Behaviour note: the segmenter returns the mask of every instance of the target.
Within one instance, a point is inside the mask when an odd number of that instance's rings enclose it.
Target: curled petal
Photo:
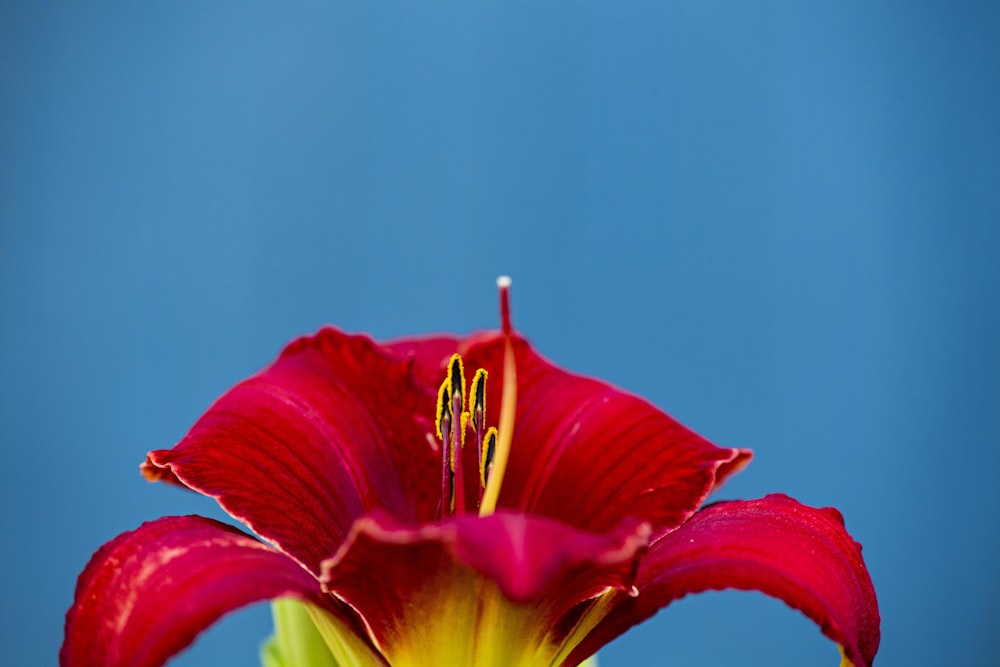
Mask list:
[[[750,451],[718,448],[643,399],[602,382],[567,372],[538,355],[525,340],[515,340],[518,386],[518,402],[511,454],[499,504],[506,507],[554,518],[589,531],[602,532],[613,528],[621,517],[630,514],[652,523],[655,537],[677,526],[694,513],[714,487],[749,461]],[[503,381],[502,340],[489,333],[470,340],[461,352],[472,367],[487,367],[494,388]],[[488,404],[491,419],[497,420],[498,400]]]
[[[630,590],[639,558],[648,543],[649,525],[630,520],[604,536],[587,533],[551,520],[502,511],[485,518],[461,517],[442,523],[415,527],[403,525],[384,514],[359,519],[339,554],[323,563],[322,587],[357,610],[366,621],[373,640],[392,665],[447,664],[503,665],[550,664],[580,621],[580,603],[593,600],[610,590]]]
[[[870,667],[880,642],[879,615],[875,593],[861,554],[861,546],[846,532],[841,514],[833,508],[815,509],[782,495],[770,495],[759,500],[722,502],[704,508],[678,529],[655,543],[642,563],[637,582],[639,597],[621,600],[571,656],[578,659],[587,656],[630,627],[646,619],[671,602],[687,594],[729,588],[760,591],[781,600],[799,610],[819,625],[823,633],[838,644],[855,667]]]
[[[213,404],[175,448],[150,452],[142,471],[148,478],[178,482],[217,500],[226,511],[317,574],[320,561],[335,552],[355,519],[374,508],[383,508],[401,518],[415,521],[432,517],[439,496],[438,459],[428,436],[433,427],[434,390],[414,384],[410,362],[400,360],[364,336],[350,336],[328,327],[315,335],[292,342],[272,366],[233,387]]]
[[[195,640],[195,636],[225,613],[251,603],[281,597],[295,597],[332,611],[331,600],[321,592],[318,582],[296,562],[255,539],[225,524],[197,516],[164,517],[118,536],[96,552],[78,580],[75,601],[67,613],[65,639],[60,654],[61,667],[157,667]]]

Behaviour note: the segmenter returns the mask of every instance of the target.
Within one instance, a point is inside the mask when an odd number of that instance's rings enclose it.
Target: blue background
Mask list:
[[[191,512],[220,516],[209,500],[142,481],[137,467],[147,450],[173,444],[218,394],[271,360],[285,342],[326,322],[384,337],[496,326],[495,276],[512,274],[515,322],[554,361],[641,393],[720,445],[753,447],[757,460],[723,490],[722,497],[754,497],[780,489],[814,505],[838,505],[865,551],[885,619],[878,665],[995,665],[1000,603],[1000,270],[1000,11],[996,2],[655,2],[189,3],[4,3],[0,11],[0,522],[0,650],[9,665],[52,665],[77,574],[100,543],[155,516]],[[686,598],[602,651],[602,665],[837,665],[837,651],[805,617],[762,595],[728,592]],[[175,665],[252,664],[270,623],[266,605],[228,617]]]

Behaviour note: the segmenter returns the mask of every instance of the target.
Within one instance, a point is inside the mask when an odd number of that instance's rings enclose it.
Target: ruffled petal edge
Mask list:
[[[880,638],[880,617],[874,588],[861,553],[861,547],[847,532],[841,515],[835,508],[813,508],[779,493],[754,500],[720,502],[703,508],[686,523],[654,544],[642,562],[637,582],[639,596],[622,599],[570,657],[569,664],[591,654],[635,624],[642,622],[675,600],[692,593],[730,588],[759,591],[782,600],[814,621],[826,636],[838,643],[854,667],[870,667],[878,649]]]

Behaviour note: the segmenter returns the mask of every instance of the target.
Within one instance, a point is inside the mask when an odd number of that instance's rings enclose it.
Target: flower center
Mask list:
[[[512,339],[513,331],[510,314],[509,277],[501,276],[497,282],[499,291],[502,331],[504,342],[504,379],[502,383],[499,427],[486,427],[486,390],[487,370],[480,368],[475,373],[467,396],[463,360],[459,354],[452,355],[448,365],[446,376],[439,389],[436,414],[436,433],[442,444],[442,490],[439,516],[462,515],[466,510],[465,485],[463,466],[463,453],[467,429],[475,433],[478,458],[479,478],[477,506],[481,517],[492,514],[495,510],[509,454],[514,424],[516,397],[516,368]]]
[[[484,369],[477,369],[467,398],[471,405],[469,410],[465,410],[467,402],[463,362],[459,354],[453,354],[449,363],[447,374],[439,390],[437,405],[436,427],[437,435],[442,440],[442,482],[441,515],[463,515],[466,507],[463,462],[463,453],[467,429],[475,433],[479,464],[479,496],[476,506],[480,505],[489,478],[496,449],[497,428],[485,428],[485,386],[488,372]]]

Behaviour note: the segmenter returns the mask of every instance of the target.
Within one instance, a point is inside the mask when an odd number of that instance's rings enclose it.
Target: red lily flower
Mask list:
[[[215,521],[195,516],[160,518],[112,540],[99,549],[80,576],[60,656],[63,667],[160,666],[224,613],[253,602],[290,596],[303,601],[339,664],[364,666],[447,665],[575,666],[612,639],[683,595],[722,587],[763,591],[806,613],[841,648],[845,664],[870,667],[881,636],[876,597],[860,551],[835,508],[814,509],[781,495],[701,506],[709,494],[750,460],[749,450],[717,448],[640,398],[553,366],[511,330],[506,285],[501,290],[504,331],[471,336],[410,339],[384,344],[329,328],[292,342],[270,367],[225,392],[174,449],[151,451],[141,469],[148,479],[177,483],[213,498],[264,541]],[[464,368],[483,369],[465,390]]]

